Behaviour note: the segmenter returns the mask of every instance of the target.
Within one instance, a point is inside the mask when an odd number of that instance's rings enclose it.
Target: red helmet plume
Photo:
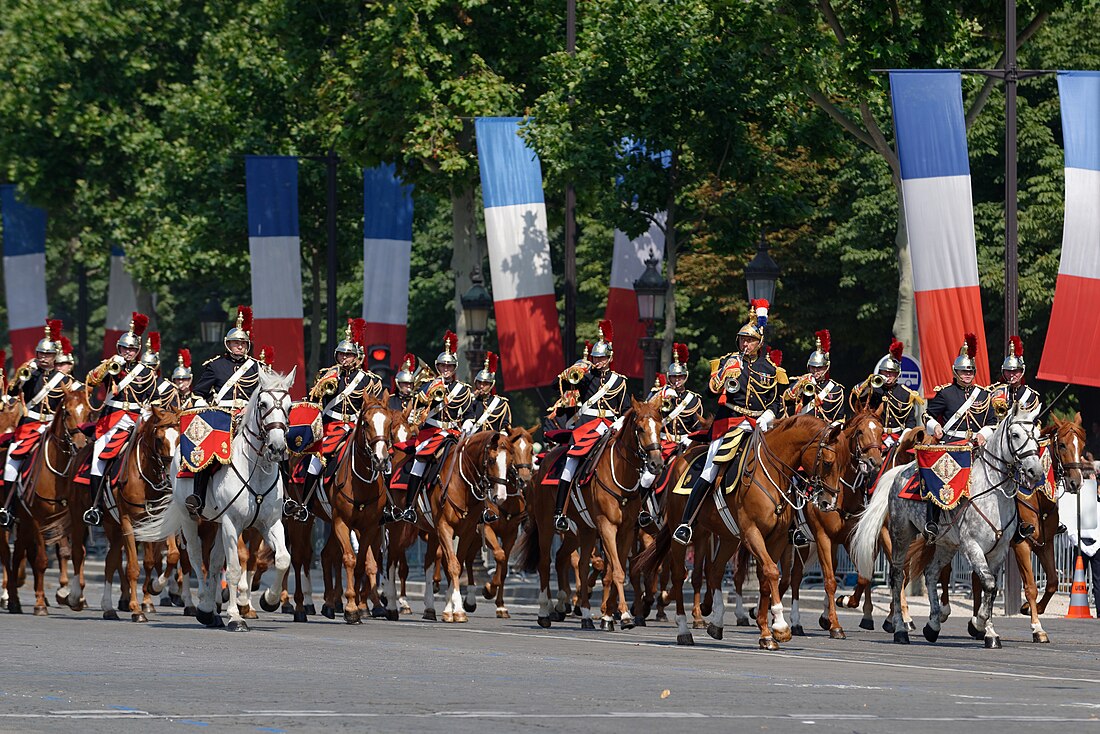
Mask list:
[[[774,365],[778,367],[782,365],[783,355],[782,351],[778,349],[771,349],[769,353],[770,359]]]
[[[47,321],[47,324],[50,330],[51,336],[54,340],[59,340],[62,334],[63,328],[63,322],[59,319],[52,319]]]
[[[1018,336],[1012,336],[1010,339],[1010,351],[1013,356],[1019,357],[1023,357],[1023,346],[1021,338]]]
[[[815,332],[815,336],[820,342],[822,352],[827,354],[830,352],[831,344],[831,335],[828,329],[825,329]]]
[[[275,357],[275,348],[271,345],[265,345],[261,347],[260,354],[263,362],[268,365],[273,365]]]
[[[148,350],[152,352],[159,353],[161,348],[160,334],[159,331],[150,331],[148,339]]]
[[[251,306],[238,305],[238,315],[241,320],[241,328],[245,331],[250,333],[252,331],[253,323],[253,310]]]
[[[889,350],[890,355],[896,360],[900,362],[903,355],[904,345],[903,343],[895,338],[892,338]]]
[[[677,361],[682,365],[686,366],[689,358],[689,351],[686,344],[678,343],[673,344],[673,350]]]
[[[968,355],[973,359],[977,353],[977,339],[975,333],[967,333],[965,336],[965,343],[968,351]]]
[[[67,355],[71,355],[73,351],[73,346],[69,338],[62,335],[60,339],[61,343],[61,349],[62,353]],[[0,369],[2,369],[2,364],[0,364]]]
[[[192,366],[192,359],[190,350],[187,348],[181,348],[179,351],[183,366],[189,368]]]
[[[490,351],[488,351],[486,358],[489,372],[496,374],[499,362],[499,355]]]
[[[613,322],[609,319],[605,319],[598,322],[598,327],[602,333],[602,340],[608,342],[613,342]]]
[[[657,373],[656,377],[656,381],[659,387],[665,387],[667,384],[667,376],[663,373]]]
[[[457,336],[452,330],[447,330],[444,336],[444,351],[453,354],[457,354]]]
[[[412,371],[416,368],[418,361],[415,355],[407,352],[402,361],[402,369]]]
[[[149,323],[149,317],[139,312],[132,312],[132,319],[133,327],[132,332],[134,335],[139,337],[143,335]]]
[[[351,327],[352,341],[360,346],[364,345],[366,323],[363,318],[355,318],[353,319],[349,319],[349,324]]]

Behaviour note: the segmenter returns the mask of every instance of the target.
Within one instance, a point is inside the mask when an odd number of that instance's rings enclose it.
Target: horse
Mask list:
[[[65,540],[71,521],[69,506],[73,490],[72,477],[78,454],[88,441],[80,426],[88,416],[88,404],[77,391],[65,391],[62,401],[46,428],[32,457],[26,459],[31,463],[20,473],[27,478],[25,485],[18,486],[16,514],[19,530],[6,567],[7,576],[8,612],[21,613],[22,609],[18,594],[19,570],[25,559],[29,560],[33,572],[35,601],[33,612],[35,616],[46,616],[48,612],[44,588],[45,574],[48,563],[47,546]],[[62,567],[62,590],[67,586],[66,569]],[[82,564],[77,577],[83,579]],[[66,591],[65,599],[72,595]]]
[[[912,568],[923,570],[930,604],[929,619],[922,632],[929,643],[938,640],[942,624],[940,600],[936,592],[936,582],[941,570],[960,550],[980,578],[983,600],[967,629],[973,637],[983,637],[986,649],[1003,647],[990,619],[1000,571],[1017,525],[1016,498],[1017,484],[1022,481],[1033,487],[1044,478],[1039,452],[1037,420],[1041,407],[1028,410],[1016,404],[997,425],[990,439],[974,453],[974,464],[970,475],[969,498],[947,513],[947,528],[933,543],[927,544],[921,558]],[[856,527],[853,542],[853,559],[862,575],[871,575],[878,538],[887,512],[893,548],[890,560],[890,583],[894,612],[894,641],[899,644],[909,644],[909,633],[902,618],[901,599],[904,568],[909,547],[924,527],[926,514],[924,502],[905,500],[898,495],[917,470],[915,461],[891,470],[882,477],[868,507]]]
[[[508,438],[495,431],[485,430],[463,437],[444,458],[436,482],[424,487],[420,502],[421,511],[416,524],[403,523],[395,532],[391,529],[387,559],[387,617],[395,620],[397,612],[396,590],[394,584],[398,552],[403,554],[416,538],[418,529],[428,532],[428,545],[424,562],[425,569],[436,562],[437,550],[442,552],[442,567],[449,584],[448,598],[441,616],[443,623],[463,623],[468,621],[467,613],[462,606],[461,586],[463,560],[468,556],[471,545],[480,539],[477,528],[486,499],[491,496],[498,504],[505,499],[509,468],[510,450]],[[433,585],[426,580],[424,618],[430,620],[435,618]],[[454,547],[455,535],[459,538],[457,552]]]
[[[293,385],[296,367],[286,376],[272,371],[260,370],[256,389],[240,414],[238,428],[232,441],[230,462],[211,477],[203,518],[219,523],[218,539],[214,542],[201,591],[195,619],[207,627],[221,627],[221,619],[215,612],[215,598],[221,566],[225,564],[228,585],[232,590],[239,587],[242,571],[237,548],[244,528],[255,527],[275,553],[275,582],[260,594],[260,607],[269,612],[279,609],[279,591],[290,564],[281,518],[284,493],[279,463],[286,455],[290,404],[289,388]],[[173,457],[171,472],[176,478],[172,493],[150,509],[148,516],[134,526],[135,538],[144,541],[162,540],[183,530],[192,567],[198,569],[203,567],[197,520],[190,516],[184,503],[192,490],[194,478],[178,476],[180,453],[178,448]],[[235,604],[228,604],[230,632],[250,630]]]
[[[707,597],[701,610],[708,613],[707,633],[715,639],[723,639],[724,600],[721,585],[728,560],[742,543],[756,559],[761,596],[756,618],[760,633],[759,648],[773,652],[792,637],[779,592],[779,569],[774,559],[781,558],[788,543],[793,512],[792,485],[798,480],[798,466],[812,468],[804,481],[810,486],[812,502],[826,495],[834,497],[840,492],[835,487],[849,459],[847,444],[836,441],[842,427],[831,425],[814,416],[804,415],[781,419],[767,432],[757,432],[747,437],[741,473],[731,478],[727,472],[713,490],[715,494],[703,503],[696,525],[710,532],[718,547],[707,560]],[[677,644],[694,645],[683,601],[683,584],[686,573],[686,546],[671,543],[671,533],[667,521],[653,544],[634,559],[643,575],[653,571],[668,554],[672,575],[671,595],[676,603]],[[669,499],[666,518],[679,518],[688,497],[674,494]],[[677,459],[673,477],[684,474],[698,450]],[[696,544],[696,565],[702,561]]]
[[[620,419],[622,428],[609,436],[606,448],[596,459],[588,482],[580,471],[567,506],[568,516],[577,533],[564,538],[558,557],[577,549],[583,562],[590,558],[597,540],[601,540],[606,558],[601,626],[609,631],[613,623],[612,606],[616,602],[623,630],[635,625],[625,597],[625,561],[633,542],[634,526],[641,507],[641,497],[637,489],[640,476],[647,469],[658,476],[663,468],[660,437],[661,417],[659,404],[631,399],[631,406]],[[538,569],[540,580],[538,624],[546,629],[552,625],[550,587],[551,545],[555,535],[553,524],[555,494],[539,486],[565,448],[559,447],[547,456],[533,482],[528,500],[529,521],[521,552],[526,570]],[[589,574],[583,569],[578,575],[577,600],[581,607],[581,629],[594,629],[589,598]]]

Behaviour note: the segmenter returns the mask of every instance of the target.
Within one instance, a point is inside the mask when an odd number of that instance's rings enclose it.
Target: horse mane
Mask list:
[[[496,437],[503,440],[508,439],[495,431],[484,430],[486,431],[479,431],[468,436],[465,439],[467,446],[472,449],[482,449],[486,443]]]

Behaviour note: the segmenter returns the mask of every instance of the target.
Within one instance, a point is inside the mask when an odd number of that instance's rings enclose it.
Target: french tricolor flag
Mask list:
[[[1063,71],[1058,74],[1065,156],[1065,205],[1063,239],[1059,270],[1047,336],[1038,373],[1039,378],[1053,381],[1100,387],[1100,321],[1095,317],[1100,311],[1100,71]]]
[[[118,339],[128,331],[132,313],[138,310],[136,287],[125,267],[125,255],[121,247],[112,246],[110,256],[109,283],[107,313],[105,325],[106,331],[103,349],[105,358],[115,354]]]
[[[8,319],[8,326],[14,364],[19,365],[33,357],[36,344],[43,337],[47,313],[45,248],[46,234],[46,212],[42,209],[28,205],[20,200],[15,184],[0,185],[0,212],[3,228],[3,260]]]
[[[551,383],[564,368],[564,363],[548,241],[546,211],[542,187],[541,164],[536,154],[519,136],[520,118],[478,118],[475,123],[490,265],[501,366],[505,386],[510,390],[544,386]]]
[[[640,322],[634,283],[645,272],[645,261],[652,256],[660,262],[664,257],[665,235],[663,229],[666,214],[662,212],[655,215],[648,231],[633,240],[620,230],[614,231],[614,243],[606,315],[615,325],[615,333],[613,369],[629,377],[642,378],[644,373],[644,360],[638,341],[645,336],[645,326]]]
[[[284,373],[297,366],[295,393],[302,394],[305,389],[302,289],[300,259],[300,235],[298,213],[298,159],[293,156],[246,156],[246,187],[254,324],[251,336],[253,344],[269,344],[274,348],[276,356],[275,368]]]
[[[890,79],[898,155],[901,163],[903,200],[912,264],[922,366],[927,376],[922,382],[930,395],[936,385],[951,382],[951,367],[967,332],[977,334],[978,354],[972,355],[977,365],[977,381],[988,385],[989,371],[978,277],[971,188],[960,73],[956,71],[892,71]]]
[[[368,349],[373,344],[389,344],[393,366],[397,369],[406,349],[413,214],[412,186],[404,184],[397,175],[394,164],[364,170],[364,234],[363,317],[366,322],[365,337]]]

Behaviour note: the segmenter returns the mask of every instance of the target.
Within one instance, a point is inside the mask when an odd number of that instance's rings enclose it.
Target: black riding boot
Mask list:
[[[5,528],[9,528],[13,526],[15,521],[15,515],[10,510],[11,505],[16,494],[18,482],[18,478],[13,482],[9,483],[4,496],[3,504],[0,508],[0,527]]]
[[[926,500],[926,522],[923,533],[927,542],[934,542],[938,536],[940,531],[939,527],[940,511],[940,507],[930,500]]]
[[[200,515],[204,509],[208,490],[211,473],[209,469],[205,469],[195,474],[193,482],[193,489],[192,494],[185,499],[185,505],[190,513],[195,516]]]
[[[407,522],[414,523],[418,520],[415,506],[420,493],[420,489],[423,478],[422,476],[410,475],[406,498],[406,502],[405,507],[401,513],[399,519]]]
[[[1013,545],[1028,540],[1036,531],[1035,524],[1018,522],[1012,542]]]
[[[109,472],[105,470],[103,475],[98,477],[99,481],[97,485],[91,507],[83,513],[83,520],[85,524],[92,526],[100,526],[102,522],[102,516],[101,505],[104,493],[107,489]]]
[[[564,513],[564,508],[572,482],[559,479],[555,501],[554,524],[555,529],[559,532],[567,532],[569,529],[569,522],[567,517]]]
[[[307,522],[312,512],[312,506],[314,495],[320,483],[321,475],[311,475],[307,473],[304,484],[303,501],[300,503],[289,497],[284,500],[283,514],[285,517],[295,519],[300,522]]]
[[[707,481],[700,475],[693,485],[682,516],[681,523],[673,533],[673,539],[682,545],[686,545],[691,542],[693,531],[693,525],[701,503],[709,493],[712,487],[712,483]]]
[[[795,522],[793,523],[789,532],[792,546],[796,548],[804,548],[810,546],[810,540],[801,528],[808,526],[802,510],[797,510]]]

